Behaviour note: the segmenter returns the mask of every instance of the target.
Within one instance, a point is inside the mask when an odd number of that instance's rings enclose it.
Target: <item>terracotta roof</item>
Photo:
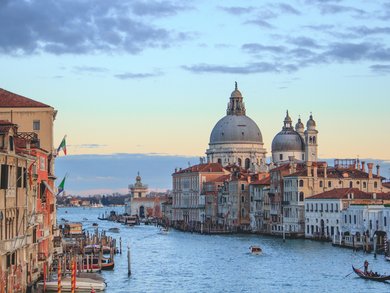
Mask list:
[[[368,193],[360,190],[356,188],[338,188],[336,189],[331,190],[318,194],[317,194],[307,198],[308,199],[348,199],[348,195],[353,194],[353,199],[374,199],[374,193]],[[389,200],[390,200],[390,193],[376,193],[375,195],[376,199]]]
[[[259,180],[253,181],[252,180],[251,184],[256,185],[270,185],[271,183],[271,177],[269,176],[266,177]]]
[[[188,173],[193,172],[222,172],[226,170],[218,163],[207,163],[205,164],[201,164],[195,165],[185,169],[177,171],[174,174]]]
[[[19,107],[20,108],[34,108],[49,107],[51,106],[45,104],[25,97],[8,91],[1,88],[0,89],[0,108],[15,108]]]
[[[387,188],[390,188],[390,182],[383,182],[382,185],[383,186]]]
[[[327,178],[331,178],[333,179],[337,178],[342,179],[348,178],[355,179],[368,179],[369,175],[369,173],[357,169],[337,168],[333,167],[329,167],[328,169],[327,167]],[[286,177],[297,177],[301,176],[303,177],[307,177],[307,167],[305,167],[305,168],[292,174],[287,175]],[[324,178],[325,173],[323,168],[318,168],[317,171],[317,177],[322,178]],[[374,174],[373,174],[373,178],[381,178]]]

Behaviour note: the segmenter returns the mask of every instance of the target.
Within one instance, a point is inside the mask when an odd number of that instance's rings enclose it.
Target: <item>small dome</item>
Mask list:
[[[296,131],[289,129],[291,130],[283,130],[277,134],[274,138],[272,142],[272,152],[283,152],[296,151],[300,151],[304,152],[305,150],[305,144],[301,136]]]
[[[285,119],[284,120],[285,125],[286,123],[290,123],[291,125],[292,121],[292,120],[290,116],[289,115],[288,110],[287,110]]]
[[[214,127],[211,133],[210,138],[210,144],[225,143],[257,143],[262,144],[263,142],[262,135],[259,128],[255,122],[250,118],[243,115],[239,116],[235,115],[227,115],[218,121]]]
[[[308,121],[307,122],[307,128],[310,129],[315,129],[316,125],[316,122],[314,120],[312,115],[310,115],[310,117]]]
[[[297,123],[296,124],[295,128],[296,130],[297,131],[302,129],[302,130],[304,129],[304,125],[301,120],[301,118],[299,118]]]
[[[237,89],[236,89],[231,93],[231,97],[236,98],[242,98],[242,96],[241,92]]]

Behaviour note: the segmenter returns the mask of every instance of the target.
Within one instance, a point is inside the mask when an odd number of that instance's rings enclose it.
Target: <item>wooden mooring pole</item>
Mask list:
[[[127,255],[128,261],[128,276],[132,275],[131,274],[131,259],[130,250],[130,246],[128,245]]]

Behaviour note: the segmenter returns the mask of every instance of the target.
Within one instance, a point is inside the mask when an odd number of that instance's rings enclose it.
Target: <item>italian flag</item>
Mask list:
[[[65,176],[58,187],[58,191],[57,195],[61,194],[64,190],[64,187],[66,176]]]
[[[66,146],[66,135],[65,135],[62,141],[61,142],[61,143],[57,149],[57,156],[61,150],[62,149],[65,155],[67,155]]]

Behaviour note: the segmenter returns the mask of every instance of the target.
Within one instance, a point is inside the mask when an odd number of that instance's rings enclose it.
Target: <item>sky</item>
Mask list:
[[[236,80],[244,97],[247,113],[260,127],[267,151],[270,156],[272,139],[281,129],[287,108],[294,124],[300,116],[305,124],[312,112],[319,131],[319,156],[323,158],[374,158],[380,160],[389,160],[390,138],[388,134],[390,97],[390,1],[332,0],[248,1],[200,1],[50,0],[0,0],[0,88],[52,105],[58,112],[55,124],[55,141],[59,144],[63,136],[67,134],[68,152],[73,155],[88,155],[137,154],[194,157],[204,156],[213,126],[225,115],[227,104]]]

